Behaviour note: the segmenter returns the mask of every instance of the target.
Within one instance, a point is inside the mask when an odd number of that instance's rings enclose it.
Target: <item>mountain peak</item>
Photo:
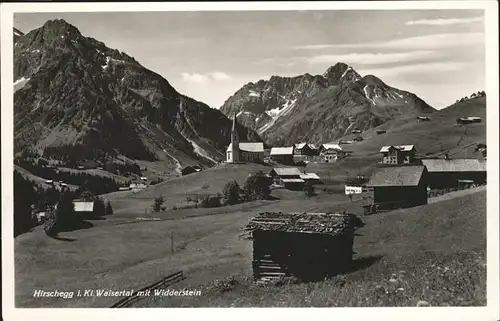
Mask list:
[[[375,86],[380,87],[388,87],[381,79],[373,75],[366,75],[361,79],[364,84],[367,85]]]
[[[340,83],[345,81],[350,82],[358,81],[361,77],[352,67],[343,62],[339,62],[334,65],[328,68],[323,75],[327,80],[330,85],[336,85]]]
[[[46,22],[43,26],[35,30],[36,32],[35,37],[37,38],[41,37],[45,41],[49,40],[64,39],[68,38],[72,39],[76,39],[81,37],[80,31],[74,26],[62,19],[56,19],[54,20],[50,20]]]

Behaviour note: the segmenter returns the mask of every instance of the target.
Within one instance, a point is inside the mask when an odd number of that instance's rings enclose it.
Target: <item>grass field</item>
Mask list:
[[[251,282],[249,278],[236,274],[228,275],[223,279],[201,285],[202,297],[154,297],[143,300],[136,305],[144,307],[202,306],[221,307],[261,307],[280,306],[284,307],[305,306],[415,306],[421,299],[433,306],[478,306],[486,304],[486,205],[485,192],[481,191],[476,193],[419,207],[364,217],[366,226],[358,231],[359,236],[355,238],[355,256],[353,272],[322,282],[300,284],[288,283],[263,286]],[[191,289],[195,287],[188,281],[177,287]]]

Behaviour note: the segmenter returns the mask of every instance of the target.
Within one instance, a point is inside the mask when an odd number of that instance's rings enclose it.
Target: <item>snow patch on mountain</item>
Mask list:
[[[249,90],[249,96],[252,97],[260,97],[260,93],[258,93],[252,90]]]
[[[259,134],[263,133],[273,125],[277,119],[287,114],[292,110],[297,100],[296,98],[292,100],[286,99],[285,103],[280,107],[275,108],[267,111],[265,113],[273,119],[268,122],[268,123],[261,127],[258,131]]]
[[[374,105],[376,105],[375,101],[372,98],[371,99],[367,90],[368,89],[368,85],[367,85],[363,87],[363,90],[366,98]]]
[[[14,92],[16,92],[18,90],[23,88],[30,79],[29,77],[27,78],[25,78],[24,76],[14,82],[13,84],[14,88]]]

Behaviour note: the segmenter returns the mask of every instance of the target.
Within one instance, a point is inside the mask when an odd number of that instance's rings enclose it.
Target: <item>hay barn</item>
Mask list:
[[[354,215],[348,214],[320,213],[298,213],[264,212],[251,219],[246,228],[250,233],[250,237],[253,241],[253,275],[255,279],[270,278],[275,278],[283,276],[294,276],[303,281],[321,280],[347,270],[352,262],[354,234],[355,228],[364,224]]]
[[[368,188],[373,188],[373,203],[381,209],[389,209],[411,207],[427,204],[427,186],[426,179],[427,172],[425,166],[401,166],[397,167],[393,167],[379,168],[372,176],[367,185]]]
[[[459,181],[471,181],[475,184],[481,184],[486,183],[486,161],[477,159],[422,159],[422,164],[427,168],[428,174],[428,179],[429,187],[436,189],[457,187],[459,185]]]

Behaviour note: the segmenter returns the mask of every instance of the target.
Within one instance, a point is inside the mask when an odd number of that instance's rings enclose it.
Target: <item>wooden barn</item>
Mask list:
[[[322,280],[327,277],[346,271],[352,261],[354,233],[356,227],[364,225],[355,215],[347,214],[321,213],[287,213],[265,212],[251,219],[245,229],[250,232],[250,237],[253,241],[253,275],[255,279],[275,278],[283,276],[294,276],[301,280],[306,281]]]
[[[422,164],[427,168],[428,174],[428,183],[430,188],[435,189],[440,189],[456,187],[459,185],[459,181],[472,181],[475,185],[486,183],[486,161],[478,159],[422,159]]]
[[[283,167],[281,168],[274,168],[269,172],[269,176],[273,179],[274,184],[278,185],[291,190],[302,190],[304,186],[305,182],[300,176],[303,175],[298,168],[292,167]]]
[[[294,146],[290,147],[275,147],[271,148],[270,156],[273,161],[282,164],[290,165],[294,164]]]
[[[396,167],[386,167],[377,169],[366,186],[373,189],[373,204],[379,206],[380,209],[389,209],[411,207],[427,204],[427,185],[426,178],[427,172],[425,166],[400,166]]]

